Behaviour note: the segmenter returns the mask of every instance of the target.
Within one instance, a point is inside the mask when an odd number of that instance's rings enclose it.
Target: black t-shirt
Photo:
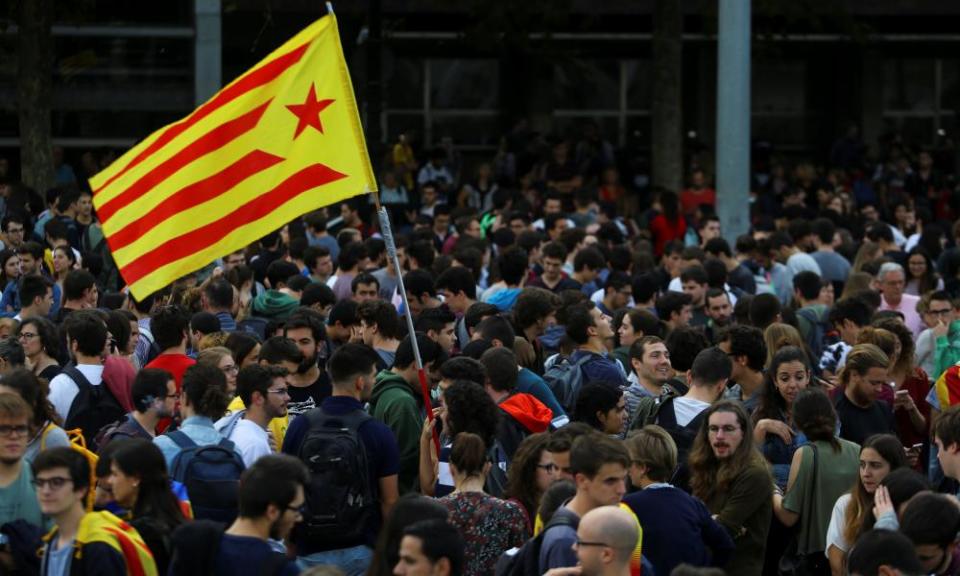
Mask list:
[[[320,405],[323,400],[332,395],[332,387],[328,376],[325,371],[321,373],[317,380],[308,386],[302,387],[288,386],[288,391],[290,398],[288,405],[288,412],[291,421],[295,417],[300,415]]]
[[[862,445],[866,439],[875,434],[895,433],[895,423],[892,411],[887,403],[875,400],[869,408],[861,408],[852,403],[845,395],[841,393],[835,403],[836,411],[840,421],[840,437],[855,443]]]

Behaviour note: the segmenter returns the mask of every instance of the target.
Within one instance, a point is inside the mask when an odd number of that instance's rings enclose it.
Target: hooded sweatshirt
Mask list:
[[[521,393],[514,393],[499,403],[499,407],[507,417],[501,418],[498,428],[497,438],[508,457],[508,461],[511,461],[520,443],[531,434],[548,431],[554,413],[544,404],[531,394]]]
[[[420,393],[400,375],[386,369],[377,375],[370,401],[370,411],[373,417],[387,425],[395,434],[399,449],[399,490],[401,495],[418,490],[419,454],[419,442],[424,418]]]
[[[299,306],[299,302],[290,295],[274,290],[268,290],[257,295],[252,304],[252,310],[254,315],[271,319],[277,319],[281,320],[285,319]]]

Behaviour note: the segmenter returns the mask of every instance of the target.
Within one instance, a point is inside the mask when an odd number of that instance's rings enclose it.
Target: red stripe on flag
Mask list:
[[[223,106],[250,91],[273,81],[301,59],[311,42],[308,42],[290,52],[281,56],[243,77],[217,94],[211,100],[197,108],[193,113],[183,120],[167,127],[156,140],[102,185],[93,191],[94,196],[117,179],[178,136]]]
[[[195,160],[226,145],[236,138],[253,129],[257,124],[272,101],[272,99],[256,108],[215,128],[202,136],[150,171],[122,192],[96,209],[102,222],[106,222],[120,210]]]
[[[176,214],[215,198],[250,177],[283,161],[283,158],[260,150],[254,150],[228,167],[213,175],[178,190],[155,208],[120,230],[111,234],[109,243],[111,250],[116,251],[128,245],[149,232],[153,228]]]
[[[160,267],[181,259],[199,251],[221,239],[227,233],[262,218],[305,191],[345,178],[345,175],[322,164],[314,164],[299,171],[272,189],[262,194],[219,219],[167,241],[141,256],[121,269],[122,275],[128,284],[133,284]]]
[[[129,576],[146,576],[146,570],[143,564],[143,560],[137,545],[127,534],[117,529],[110,527],[104,527],[105,531],[115,536],[117,542],[124,560]],[[142,550],[152,559],[152,553],[148,550]]]

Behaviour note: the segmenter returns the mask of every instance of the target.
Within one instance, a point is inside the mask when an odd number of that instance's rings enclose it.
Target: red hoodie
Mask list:
[[[535,397],[526,393],[517,393],[508,397],[499,404],[501,408],[531,433],[547,432],[553,416],[552,410]]]

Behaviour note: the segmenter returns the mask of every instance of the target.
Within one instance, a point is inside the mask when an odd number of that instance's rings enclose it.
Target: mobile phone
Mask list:
[[[896,390],[895,392],[895,396],[902,397],[903,397],[909,394],[909,391],[905,390]]]
[[[911,446],[911,450],[913,450],[919,452],[922,448],[923,444],[922,443],[918,443]]]

